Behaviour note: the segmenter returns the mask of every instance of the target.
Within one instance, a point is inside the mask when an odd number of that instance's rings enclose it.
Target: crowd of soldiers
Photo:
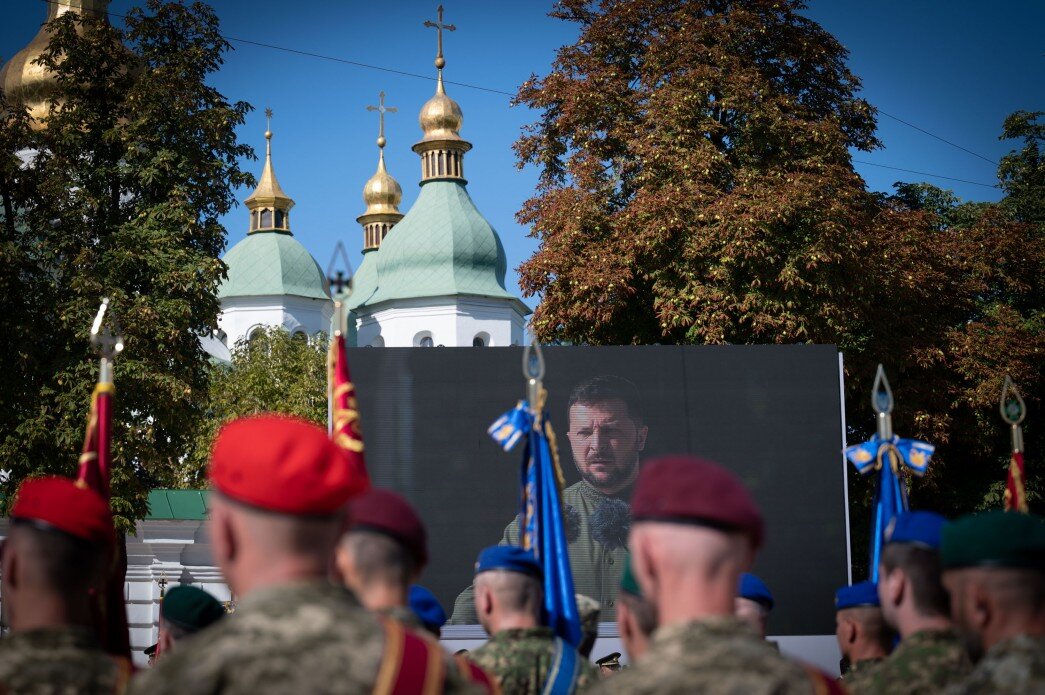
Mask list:
[[[882,550],[877,581],[840,588],[836,597],[838,644],[848,666],[840,680],[783,654],[766,636],[766,621],[775,603],[767,584],[748,572],[763,541],[763,515],[738,477],[718,465],[686,455],[656,458],[641,466],[631,499],[632,521],[616,609],[620,639],[631,665],[622,669],[618,653],[590,662],[599,604],[579,596],[587,637],[574,647],[543,623],[542,567],[532,552],[508,543],[484,549],[478,556],[470,599],[489,640],[476,650],[449,655],[437,639],[446,615],[432,595],[416,585],[428,559],[425,525],[407,501],[394,492],[374,488],[354,498],[344,455],[322,429],[299,419],[259,415],[226,424],[216,440],[208,470],[211,488],[208,530],[215,560],[239,604],[229,616],[217,600],[196,587],[176,586],[163,599],[153,665],[132,675],[128,664],[105,654],[92,631],[92,594],[99,591],[116,543],[109,505],[94,492],[57,477],[25,481],[12,507],[10,532],[2,552],[2,597],[10,634],[0,642],[0,693],[437,693],[441,692],[560,693],[583,691],[614,693],[1045,693],[1045,519],[1029,514],[990,511],[947,522],[935,513],[909,512],[896,517]]]

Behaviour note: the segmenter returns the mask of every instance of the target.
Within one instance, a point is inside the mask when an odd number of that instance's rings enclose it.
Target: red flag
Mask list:
[[[347,460],[355,482],[353,493],[357,494],[364,491],[370,487],[370,479],[366,468],[364,454],[364,445],[359,426],[359,416],[354,385],[350,377],[344,338],[340,333],[335,333],[331,340],[328,358],[328,390],[331,412],[331,436],[334,442],[345,451]]]
[[[92,395],[90,412],[84,446],[79,461],[79,471],[77,484],[97,492],[106,500],[110,500],[111,484],[111,400],[114,389],[113,384],[99,381]],[[131,658],[124,589],[127,567],[126,544],[124,536],[118,533],[117,544],[113,559],[113,564],[102,594],[95,596],[95,625],[100,642],[107,653],[123,660],[130,668]]]
[[[1013,451],[1010,463],[1005,493],[1004,494],[1006,511],[1014,511],[1024,513],[1029,513],[1024,483],[1025,473],[1022,451]]]

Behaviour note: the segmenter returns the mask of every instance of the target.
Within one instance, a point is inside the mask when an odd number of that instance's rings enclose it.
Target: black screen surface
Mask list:
[[[641,460],[667,453],[689,452],[715,461],[738,473],[747,483],[766,517],[767,539],[753,570],[768,583],[777,601],[768,626],[772,634],[833,634],[833,591],[847,581],[846,534],[838,360],[834,346],[631,346],[627,347],[544,347],[549,415],[558,435],[561,460],[568,486],[579,480],[568,440],[567,402],[573,386],[597,375],[615,375],[629,379],[639,390],[648,436]],[[520,449],[505,454],[486,434],[487,426],[525,395],[521,348],[359,348],[348,351],[357,391],[368,467],[375,484],[403,492],[418,509],[428,526],[431,561],[420,582],[432,590],[450,613],[459,592],[470,584],[473,564],[480,548],[496,543],[518,510]]]

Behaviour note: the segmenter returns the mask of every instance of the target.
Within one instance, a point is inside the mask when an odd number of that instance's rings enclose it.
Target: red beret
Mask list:
[[[693,456],[675,455],[656,459],[644,464],[639,475],[632,502],[632,514],[635,521],[663,521],[699,524],[745,532],[750,535],[756,548],[761,545],[763,538],[763,519],[760,511],[739,477],[716,464]]]
[[[273,414],[266,414],[234,420],[223,427],[216,438],[211,456],[209,477],[215,489],[229,498],[259,508],[288,515],[317,516],[333,514],[342,508],[352,492],[354,484],[349,463],[341,449],[331,441],[324,429],[300,418]]]
[[[78,538],[91,542],[111,544],[116,539],[110,507],[103,497],[95,491],[79,486],[71,479],[60,477],[46,477],[27,480],[21,485],[10,515],[12,519],[39,521]]]
[[[372,530],[391,536],[413,553],[420,566],[426,565],[428,560],[426,530],[423,522],[408,501],[400,495],[390,490],[372,488],[352,501],[349,507],[349,530]]]

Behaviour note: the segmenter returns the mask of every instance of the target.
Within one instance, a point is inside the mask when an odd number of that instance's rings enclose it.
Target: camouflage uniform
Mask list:
[[[563,504],[570,505],[578,512],[580,523],[577,538],[569,543],[568,549],[575,591],[599,602],[602,608],[602,621],[611,622],[615,620],[615,604],[621,575],[627,555],[627,549],[624,545],[612,548],[592,538],[590,520],[595,511],[607,500],[616,499],[627,500],[631,493],[630,489],[611,497],[603,494],[585,481],[581,481],[563,490]],[[474,603],[474,586],[470,586],[457,597],[449,624],[478,624]],[[517,517],[506,527],[500,545],[520,545],[519,521]]]
[[[495,634],[483,645],[469,654],[470,660],[497,678],[504,695],[538,695],[542,692],[552,660],[554,650],[553,631],[546,627],[534,627],[503,630]],[[578,690],[583,690],[598,680],[598,671],[578,654],[578,659],[581,663],[581,672],[577,682]]]
[[[851,691],[856,694],[873,693],[884,695],[911,695],[919,693],[938,693],[946,686],[962,678],[972,670],[972,665],[961,639],[955,630],[924,630],[905,637],[890,656],[874,668],[862,670],[846,683]]]
[[[824,691],[828,679],[821,674],[813,676],[802,666],[783,657],[741,620],[730,615],[659,628],[654,634],[648,651],[633,667],[599,683],[595,691],[607,693],[690,693],[705,692],[785,695],[795,693],[809,694]]]
[[[947,689],[947,695],[960,695],[1034,693],[1045,693],[1045,636],[1021,635],[998,643],[991,647],[965,680]]]
[[[229,693],[369,693],[373,690],[384,650],[385,630],[379,619],[362,608],[350,591],[325,582],[316,581],[259,590],[240,602],[235,613],[185,641],[178,649],[160,659],[155,668],[141,673],[131,684],[130,692],[143,695]],[[447,693],[477,692],[472,685],[465,683],[447,656],[443,654]]]
[[[885,661],[886,657],[876,657],[865,659],[852,664],[838,679],[849,687],[854,681],[867,678],[874,669]]]
[[[430,634],[414,611],[405,606],[395,606],[375,611],[375,612],[399,622],[409,629],[424,636],[430,636]]]
[[[90,631],[82,626],[38,629],[14,633],[0,641],[0,692],[18,694],[80,693],[85,694],[115,693],[121,691],[125,677],[116,661],[102,651]]]

